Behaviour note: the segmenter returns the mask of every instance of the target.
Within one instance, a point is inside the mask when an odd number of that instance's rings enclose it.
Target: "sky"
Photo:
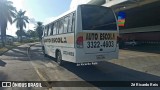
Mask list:
[[[17,8],[18,12],[20,9],[25,10],[26,10],[26,14],[24,15],[28,16],[31,20],[31,21],[28,25],[27,23],[27,28],[25,30],[31,29],[32,30],[34,29],[36,21],[40,21],[45,23],[50,21],[54,19],[56,17],[60,15],[66,11],[69,10],[70,6],[72,0],[9,0],[13,2],[13,5]],[[17,31],[16,25],[14,24],[10,25],[8,22],[7,34],[9,35],[16,36],[15,32]]]

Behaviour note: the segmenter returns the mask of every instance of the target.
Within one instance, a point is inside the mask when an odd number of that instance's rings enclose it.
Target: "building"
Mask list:
[[[8,44],[12,44],[14,41],[14,37],[10,35],[6,35],[6,43]],[[1,34],[0,37],[0,44],[2,40],[1,39]]]
[[[116,13],[117,17],[119,17],[119,13],[122,12],[125,14],[125,21],[124,26],[120,26],[120,35],[123,41],[131,40],[135,40],[140,41],[144,43],[153,42],[160,42],[160,0],[72,0],[72,2],[70,8],[72,8],[76,6],[76,5],[83,4],[87,4],[100,5],[113,8],[113,9]],[[82,1],[80,2],[75,2],[77,1]]]

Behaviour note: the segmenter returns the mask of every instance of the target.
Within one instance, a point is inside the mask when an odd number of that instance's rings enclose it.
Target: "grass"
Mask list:
[[[0,55],[2,55],[9,50],[10,50],[20,45],[25,44],[23,43],[16,42],[12,45],[7,45],[4,47],[3,48],[0,42]]]

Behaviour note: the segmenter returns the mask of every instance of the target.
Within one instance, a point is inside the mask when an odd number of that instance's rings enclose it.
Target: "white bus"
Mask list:
[[[119,46],[118,47],[117,37],[119,33],[119,30],[117,24],[117,20],[115,14],[111,8],[100,6],[93,5],[89,5],[85,4],[86,5],[80,5],[75,9],[69,11],[60,16],[50,23],[46,25],[45,25],[43,34],[42,39],[42,45],[43,53],[46,55],[56,58],[58,64],[62,64],[61,63],[62,60],[71,62],[76,63],[94,62],[101,61],[109,60],[118,58]]]

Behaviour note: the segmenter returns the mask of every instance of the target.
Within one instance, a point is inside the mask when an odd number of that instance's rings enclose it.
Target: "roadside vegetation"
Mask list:
[[[16,7],[13,6],[13,2],[12,2],[8,0],[0,0],[0,33],[1,31],[0,36],[0,56],[3,52],[7,52],[6,51],[15,47],[19,45],[21,45],[25,43],[31,43],[41,41],[42,34],[43,28],[43,23],[41,22],[37,22],[35,26],[35,29],[33,30],[25,30],[26,26],[26,24],[30,23],[30,20],[28,16],[25,16],[26,11],[22,11],[22,10],[17,11]],[[6,37],[6,32],[8,21],[11,24],[15,23],[17,28],[17,33],[16,31],[17,38],[10,38],[8,39],[7,35]]]

